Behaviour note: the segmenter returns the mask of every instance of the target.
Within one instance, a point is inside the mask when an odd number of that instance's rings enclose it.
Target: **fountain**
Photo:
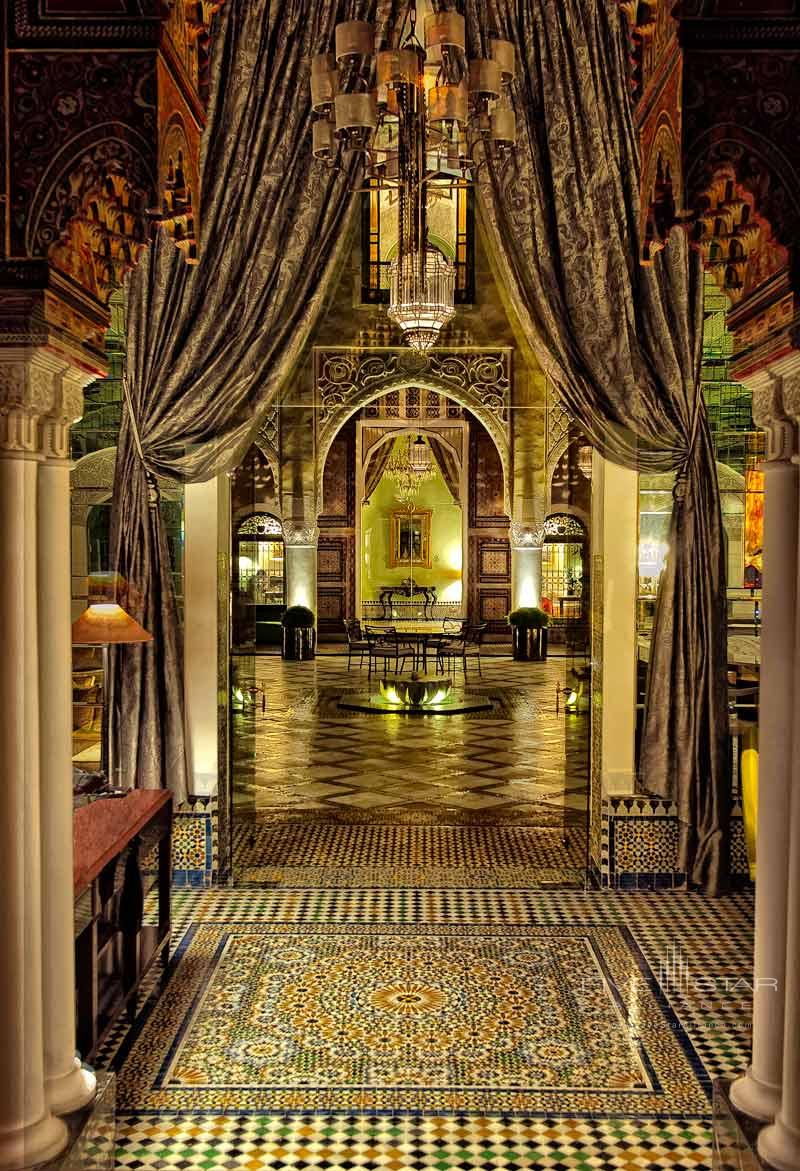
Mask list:
[[[380,678],[378,694],[344,694],[339,700],[338,707],[346,709],[388,714],[413,715],[450,715],[492,709],[492,701],[487,697],[469,693],[453,694],[453,679],[440,675],[423,675],[413,672],[409,677],[390,675]]]

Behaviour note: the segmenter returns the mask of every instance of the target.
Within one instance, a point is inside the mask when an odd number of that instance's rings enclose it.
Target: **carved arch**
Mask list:
[[[413,385],[448,397],[474,414],[490,435],[500,456],[504,482],[504,507],[511,516],[511,458],[508,423],[511,383],[511,351],[506,349],[463,351],[435,350],[422,355],[407,349],[361,350],[315,348],[316,447],[317,451],[316,502],[322,501],[322,478],[329,449],[335,436],[347,420],[368,403],[385,394]]]

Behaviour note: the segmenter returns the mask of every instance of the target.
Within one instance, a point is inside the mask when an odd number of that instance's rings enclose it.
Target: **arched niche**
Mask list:
[[[588,535],[586,526],[579,517],[570,512],[562,511],[548,515],[544,523],[542,550],[542,597],[544,609],[549,608],[556,621],[582,621],[586,619],[588,600]]]
[[[263,511],[255,511],[238,519],[232,531],[232,560],[231,583],[232,615],[232,641],[235,648],[277,646],[280,642],[280,621],[285,605],[286,586],[283,529],[282,522],[276,515]]]

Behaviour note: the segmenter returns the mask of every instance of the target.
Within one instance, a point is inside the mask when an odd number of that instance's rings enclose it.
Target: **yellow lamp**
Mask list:
[[[103,685],[104,705],[106,709],[105,732],[102,743],[102,759],[101,766],[108,782],[113,786],[113,766],[111,724],[111,714],[107,708],[109,680],[109,664],[108,649],[109,645],[129,644],[149,642],[154,638],[134,618],[115,602],[91,603],[72,625],[72,645],[98,645],[102,646],[103,666]]]

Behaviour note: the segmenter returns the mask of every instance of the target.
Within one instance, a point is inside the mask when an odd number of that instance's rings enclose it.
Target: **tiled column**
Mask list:
[[[772,1124],[759,1133],[758,1150],[763,1159],[781,1171],[796,1171],[800,1166],[800,657],[800,618],[796,618],[794,647],[795,677],[792,726],[794,733],[794,749],[790,753],[787,745],[787,760],[791,761],[791,783],[790,816],[788,820],[789,858],[786,885],[786,957],[782,1081],[780,1107]],[[796,423],[800,422],[800,375],[782,379],[783,407]],[[800,542],[796,545],[795,606],[800,606]],[[760,826],[757,846],[757,890],[764,861],[761,851]],[[797,500],[800,482],[795,478],[795,524],[800,511]],[[762,727],[765,719],[765,700],[760,705]],[[761,817],[761,780],[759,786],[759,822]],[[760,743],[764,746],[765,736],[762,732]],[[766,601],[763,615],[766,622]]]
[[[286,597],[288,606],[301,605],[313,611],[317,620],[317,547],[319,530],[316,524],[305,525],[301,522],[284,521],[283,527],[284,541],[284,569],[286,580]]]
[[[72,816],[71,562],[70,547],[70,463],[68,459],[69,427],[82,414],[82,389],[91,378],[69,368],[53,371],[55,389],[53,410],[41,421],[43,459],[38,468],[37,513],[37,585],[39,624],[39,696],[42,880],[43,893],[42,914],[43,1000],[45,1088],[48,1105],[58,1115],[81,1108],[95,1096],[95,1076],[82,1067],[75,1050]]]
[[[762,602],[759,767],[752,1041],[752,1060],[745,1075],[733,1083],[730,1094],[735,1107],[757,1119],[772,1120],[779,1108],[782,1082],[786,948],[786,929],[794,677],[795,673],[795,612],[797,597],[798,519],[798,469],[792,461],[797,449],[796,428],[785,412],[780,381],[766,374],[753,388],[753,416],[766,433],[767,457],[764,466],[764,564]]]
[[[526,522],[511,522],[509,530],[511,553],[512,608],[539,606],[541,601],[543,526],[534,521]]]
[[[67,1127],[52,1114],[45,1092],[42,953],[42,860],[40,834],[40,750],[37,593],[37,476],[40,457],[40,419],[53,406],[53,379],[48,358],[32,347],[0,351],[0,628],[3,632],[3,654],[0,660],[0,740],[3,745],[3,779],[0,788],[0,919],[4,927],[0,958],[0,1168],[19,1168],[55,1157],[67,1144]]]

